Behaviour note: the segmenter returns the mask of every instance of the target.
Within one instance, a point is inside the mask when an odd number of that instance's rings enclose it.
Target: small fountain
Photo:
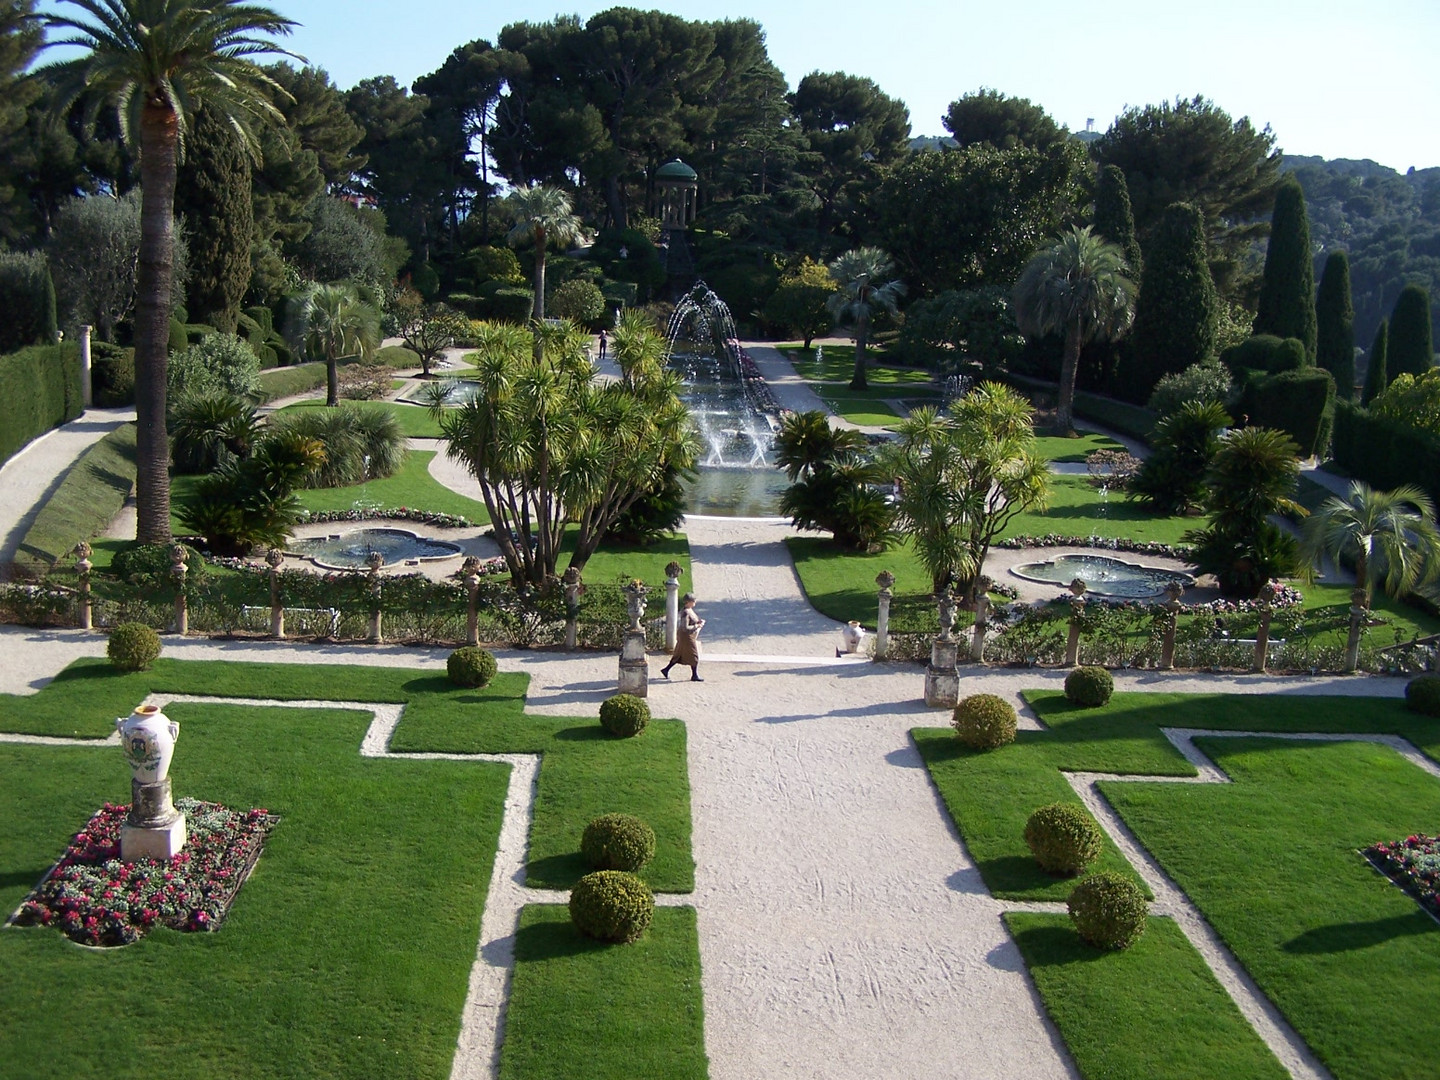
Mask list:
[[[964,397],[973,388],[973,381],[970,377],[956,374],[946,377],[943,383],[942,390],[944,404],[948,407],[951,403]]]
[[[823,345],[817,344],[815,348],[815,357],[814,357],[817,373],[823,373]]]
[[[368,484],[371,456],[367,454],[362,457],[362,478],[359,495],[353,502],[352,506],[356,510],[366,514],[372,513],[381,507],[381,502],[370,497],[368,490]]]

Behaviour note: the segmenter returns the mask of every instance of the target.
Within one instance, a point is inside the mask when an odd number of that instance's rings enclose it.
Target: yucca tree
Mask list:
[[[270,98],[286,93],[253,61],[256,56],[291,55],[271,39],[289,33],[295,24],[267,7],[230,0],[62,0],[68,7],[42,17],[47,28],[62,33],[46,45],[78,46],[84,54],[43,69],[56,86],[55,107],[63,112],[83,98],[90,121],[103,107],[113,106],[118,112],[122,136],[139,154],[142,194],[141,230],[134,325],[137,427],[137,540],[158,543],[170,538],[169,449],[166,427],[166,367],[173,280],[173,209],[178,159],[187,128],[202,105],[235,129],[253,150],[257,146],[250,124],[257,120],[284,120]]]
[[[562,189],[539,184],[526,188],[517,188],[506,199],[506,208],[515,222],[507,235],[507,242],[514,247],[528,240],[534,242],[535,256],[533,320],[543,321],[545,308],[545,268],[547,247],[552,243],[562,246],[572,244],[580,237],[582,228],[580,218],[574,214],[571,199]]]
[[[1012,303],[1020,330],[1028,336],[1064,335],[1064,345],[1055,425],[1063,432],[1073,431],[1073,404],[1081,349],[1089,342],[1114,340],[1125,333],[1133,323],[1136,287],[1121,249],[1084,226],[1063,233],[1053,245],[1036,253],[1028,262],[1012,292]]]
[[[1343,557],[1354,561],[1357,586],[1364,590],[1366,608],[1370,605],[1377,583],[1389,597],[1399,597],[1440,578],[1440,536],[1434,503],[1424,490],[1409,484],[1390,491],[1378,491],[1361,481],[1352,481],[1345,496],[1330,496],[1306,521],[1300,548],[1302,556],[1312,567],[1328,556],[1338,565]]]
[[[853,321],[855,329],[855,364],[850,389],[863,390],[868,388],[866,373],[866,351],[870,321],[874,313],[880,310],[895,311],[898,301],[905,293],[904,283],[894,278],[894,265],[889,255],[877,247],[860,247],[844,254],[830,264],[829,271],[838,288],[825,302],[837,322],[848,318]]]
[[[327,407],[339,405],[338,366],[341,360],[351,358],[370,359],[382,341],[379,312],[360,298],[354,288],[344,285],[318,285],[307,294],[299,310],[305,350],[312,358],[323,359],[327,366]]]
[[[785,470],[792,483],[808,478],[841,458],[864,453],[869,443],[860,431],[832,426],[826,413],[818,409],[804,412],[787,414],[782,420],[774,440],[777,465]]]

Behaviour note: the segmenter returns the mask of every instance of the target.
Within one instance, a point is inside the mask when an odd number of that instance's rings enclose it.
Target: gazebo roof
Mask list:
[[[695,170],[681,160],[677,158],[659,167],[653,176],[657,181],[694,182],[699,178]]]

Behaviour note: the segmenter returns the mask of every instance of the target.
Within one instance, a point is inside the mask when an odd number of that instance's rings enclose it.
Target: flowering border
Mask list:
[[[134,943],[158,925],[182,931],[218,931],[236,895],[261,854],[266,836],[280,819],[263,808],[239,812],[220,805],[181,797],[175,805],[187,817],[187,842],[172,860],[141,859],[126,864],[119,859],[121,829],[131,808],[107,803],[72,840],[60,859],[22,903],[9,922],[19,926],[51,925],[82,946],[114,947]]]
[[[1402,840],[1386,843],[1377,843],[1361,852],[1376,868],[1415,900],[1440,922],[1440,837],[1419,835],[1411,835]]]
[[[1006,538],[996,542],[995,547],[1007,549],[1017,549],[1031,547],[1080,547],[1165,557],[1186,561],[1193,559],[1195,548],[1185,545],[1170,545],[1162,542],[1106,537],[1046,534],[1041,536],[1023,535]]]
[[[302,511],[297,520],[299,524],[361,521],[369,519],[405,521],[445,528],[470,528],[478,526],[463,516],[403,507],[384,509],[354,509],[335,511]]]

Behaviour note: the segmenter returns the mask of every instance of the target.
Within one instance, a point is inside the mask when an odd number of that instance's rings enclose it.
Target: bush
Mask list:
[[[92,391],[95,404],[101,407],[122,407],[134,404],[135,377],[133,351],[107,342],[92,341],[91,349],[92,361]]]
[[[600,870],[637,871],[655,855],[656,836],[650,826],[636,816],[620,813],[601,815],[590,822],[582,836],[581,853],[588,865]]]
[[[28,442],[57,426],[78,416],[82,410],[78,348],[73,344],[43,346],[34,346],[0,357],[0,385],[4,390],[0,403],[0,463],[4,462]]]
[[[599,940],[627,943],[637,940],[649,926],[654,912],[654,896],[643,881],[632,873],[615,870],[600,870],[582,877],[572,890],[569,902],[571,921],[582,934]]]
[[[162,646],[158,634],[150,627],[141,623],[126,623],[116,627],[112,632],[107,647],[107,655],[114,666],[121,671],[131,672],[148,670],[160,654]]]
[[[215,333],[205,336],[197,343],[170,356],[167,374],[168,395],[177,398],[185,393],[205,393],[220,391],[246,396],[256,396],[260,387],[260,361],[247,343],[236,335]]]
[[[482,287],[480,297],[480,314],[482,318],[511,323],[526,323],[532,314],[534,297],[533,290],[519,286],[503,286],[491,289],[493,282]]]
[[[651,717],[650,711],[646,701],[636,696],[624,693],[615,695],[602,702],[599,712],[601,726],[612,735],[621,738],[632,737],[643,733]]]
[[[1276,428],[1287,433],[1297,444],[1303,457],[1324,455],[1328,449],[1334,421],[1336,390],[1333,376],[1325,369],[1306,368],[1281,372],[1247,382],[1234,409],[1235,415],[1246,415],[1251,426]],[[1285,345],[1300,344],[1290,338]]]
[[[341,487],[390,476],[403,465],[407,452],[405,437],[393,412],[387,409],[365,409],[349,403],[335,408],[311,407],[286,410],[272,416],[268,430],[275,434],[312,440],[323,446],[326,455],[322,465],[312,474],[303,479],[302,486],[310,488]]]
[[[111,564],[111,575],[129,583],[154,587],[173,582],[172,570],[174,561],[171,551],[174,543],[163,542],[145,544],[131,543],[116,553]],[[204,576],[208,573],[208,567],[201,553],[191,546],[182,544],[187,570],[187,581]]]
[[[1163,418],[1175,412],[1189,401],[1227,403],[1232,391],[1232,383],[1229,371],[1217,361],[1211,360],[1190,366],[1183,371],[1162,377],[1151,396],[1147,407]]]
[[[566,282],[556,289],[547,306],[547,315],[569,319],[581,326],[592,328],[599,324],[607,312],[604,296],[598,286],[591,282],[576,279]]]
[[[38,253],[14,253],[0,251],[0,310],[5,316],[0,322],[0,353],[13,351],[33,345],[51,345],[57,342],[56,308],[55,293],[45,255]]]
[[[1431,717],[1440,717],[1440,675],[1423,675],[1411,680],[1406,686],[1405,693],[1406,707],[1412,711]]]
[[[1029,818],[1024,829],[1024,840],[1039,864],[1047,873],[1066,876],[1079,874],[1102,853],[1103,838],[1100,828],[1083,808],[1075,804],[1059,803],[1038,808]]]
[[[450,681],[459,686],[467,688],[480,688],[489,684],[497,673],[497,664],[495,658],[489,651],[475,646],[466,646],[452,652],[447,660],[447,674]]]
[[[962,699],[955,708],[952,723],[961,742],[971,748],[984,750],[993,749],[1013,742],[1016,736],[1017,720],[1015,709],[1008,701],[992,694],[978,694]]]
[[[1065,696],[1071,703],[1085,707],[1097,707],[1106,704],[1110,699],[1114,689],[1114,681],[1110,672],[1102,666],[1081,666],[1073,669],[1067,675],[1064,686]]]
[[[1067,902],[1068,910],[1081,938],[1096,948],[1118,950],[1127,948],[1135,943],[1144,931],[1148,915],[1148,905],[1141,889],[1129,878],[1117,873],[1101,872],[1085,879],[1072,892]]]
[[[498,281],[508,285],[523,285],[526,279],[515,252],[511,249],[491,246],[483,246],[471,250],[462,261],[462,265],[467,269],[472,280],[478,285],[490,281]]]

